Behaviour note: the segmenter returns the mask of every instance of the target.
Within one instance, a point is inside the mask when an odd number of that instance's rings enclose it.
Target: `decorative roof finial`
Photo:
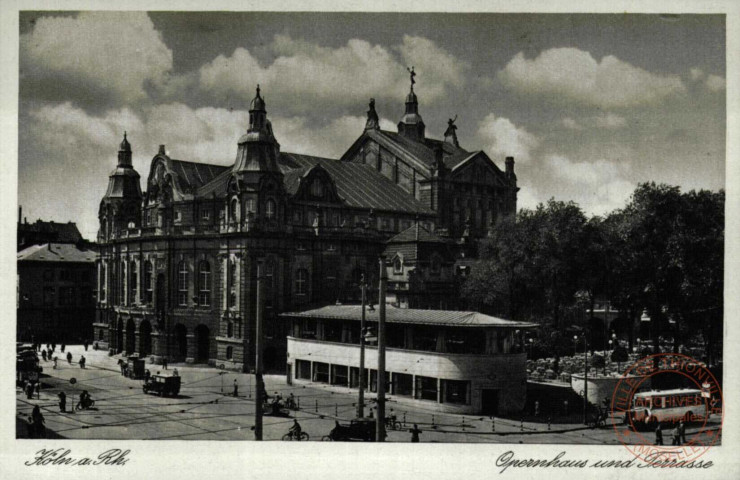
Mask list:
[[[260,95],[260,88],[259,84],[257,84],[256,91],[257,96],[259,97]]]
[[[410,76],[411,87],[411,91],[413,91],[413,87],[416,82],[415,83],[415,78],[416,74],[414,70],[414,69],[413,65],[411,68],[407,67],[407,71],[409,72]]]
[[[457,138],[456,131],[458,127],[454,124],[457,118],[456,114],[454,119],[448,119],[448,125],[447,129],[444,134],[444,138],[446,142],[454,144],[457,147],[459,147],[459,143]]]
[[[365,130],[374,129],[379,129],[379,118],[375,109],[375,99],[371,97],[369,104],[369,109],[367,113],[367,119],[366,123]]]

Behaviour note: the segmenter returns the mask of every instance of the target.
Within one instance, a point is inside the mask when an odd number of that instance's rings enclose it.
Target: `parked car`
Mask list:
[[[177,376],[153,375],[143,385],[144,394],[153,393],[163,396],[177,396],[179,393],[181,385],[181,377]]]

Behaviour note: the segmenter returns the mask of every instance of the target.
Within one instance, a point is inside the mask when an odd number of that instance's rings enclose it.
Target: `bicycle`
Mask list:
[[[87,403],[87,404],[83,406],[82,402],[78,402],[75,408],[75,410],[80,411],[84,409],[87,410],[93,408],[95,404],[95,401],[91,399]]]
[[[386,427],[392,430],[400,430],[402,429],[402,425],[400,421],[397,421],[396,417],[392,416],[385,419],[385,423]]]
[[[282,437],[282,441],[308,441],[309,439],[309,435],[305,432],[301,431],[299,435],[297,432],[291,431],[290,431]]]

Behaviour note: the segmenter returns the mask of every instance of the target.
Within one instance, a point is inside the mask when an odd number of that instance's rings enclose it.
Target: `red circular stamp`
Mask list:
[[[674,353],[663,353],[648,356],[637,361],[625,370],[615,387],[611,402],[612,417],[617,418],[623,414],[623,424],[614,423],[614,429],[621,443],[636,457],[655,467],[681,467],[693,462],[719,441],[724,417],[722,390],[715,377],[703,363],[685,355]]]

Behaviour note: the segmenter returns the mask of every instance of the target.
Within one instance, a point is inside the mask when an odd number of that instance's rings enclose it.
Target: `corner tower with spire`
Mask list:
[[[133,167],[131,146],[127,138],[128,133],[124,132],[124,137],[119,147],[117,167],[110,173],[108,187],[99,207],[99,219],[100,223],[99,238],[109,239],[133,224],[135,228],[140,226],[140,207],[142,196],[140,184],[140,175]]]
[[[406,98],[405,105],[405,112],[401,120],[398,124],[398,133],[407,138],[417,141],[423,141],[425,138],[425,125],[421,117],[418,112],[418,100],[414,90],[415,78],[416,74],[413,67],[407,69],[410,76],[410,91]]]
[[[271,123],[267,117],[265,99],[261,96],[261,88],[257,85],[255,97],[251,101],[249,111],[249,123],[247,131],[238,141],[237,153],[227,188],[228,192],[226,207],[227,217],[222,227],[226,231],[250,231],[255,228],[277,228],[282,219],[285,200],[284,196],[283,175],[279,166],[280,146],[274,135]]]

